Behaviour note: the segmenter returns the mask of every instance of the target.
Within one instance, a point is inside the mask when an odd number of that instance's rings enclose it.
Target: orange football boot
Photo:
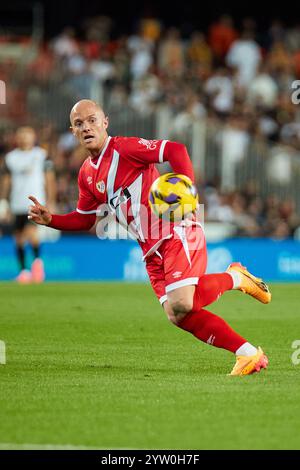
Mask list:
[[[248,375],[252,374],[256,372],[260,372],[261,369],[266,369],[268,365],[268,359],[260,347],[258,347],[257,354],[250,356],[237,356],[236,363],[230,374],[232,376],[241,376]]]
[[[242,266],[242,264],[238,262],[230,264],[226,271],[230,273],[230,272],[235,271],[239,272],[241,276],[241,284],[238,289],[245,293],[250,295],[261,302],[265,304],[269,303],[271,300],[271,294],[268,287],[265,282],[261,279],[253,275],[248,271],[246,267]]]

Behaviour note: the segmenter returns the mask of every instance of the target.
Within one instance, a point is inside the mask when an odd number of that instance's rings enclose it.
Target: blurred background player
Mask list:
[[[28,205],[26,202],[26,195],[34,191],[38,194],[43,201],[47,201],[50,207],[54,207],[55,201],[55,179],[52,162],[47,157],[47,152],[42,148],[36,145],[36,134],[33,128],[29,127],[20,127],[15,133],[16,148],[6,154],[4,161],[4,174],[2,178],[1,191],[2,207],[6,206],[10,211],[13,217],[14,225],[13,230],[16,246],[16,253],[20,269],[20,273],[17,277],[17,281],[23,283],[32,282],[42,282],[45,277],[43,262],[40,256],[40,245],[38,227],[28,220],[27,215]],[[31,245],[34,259],[31,266],[31,270],[27,269],[25,255],[25,246],[27,242]]]

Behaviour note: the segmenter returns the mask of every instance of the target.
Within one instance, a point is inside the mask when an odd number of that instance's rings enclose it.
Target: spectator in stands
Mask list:
[[[84,20],[81,32],[67,27],[56,37],[32,51],[27,63],[23,62],[17,70],[13,61],[0,62],[1,77],[6,80],[9,98],[1,116],[1,126],[5,129],[15,128],[21,122],[32,122],[42,137],[42,147],[48,150],[53,157],[59,173],[59,203],[65,213],[72,205],[71,200],[76,199],[73,175],[82,158],[65,129],[64,109],[68,107],[70,98],[80,98],[96,92],[103,97],[105,108],[114,115],[114,133],[126,125],[126,133],[131,132],[131,124],[140,125],[155,138],[155,127],[161,118],[160,110],[164,110],[164,121],[170,136],[192,146],[193,133],[199,122],[204,130],[202,151],[206,155],[204,175],[221,181],[220,188],[216,190],[217,205],[208,212],[217,218],[232,217],[234,212],[239,213],[237,199],[224,190],[235,190],[246,182],[246,175],[258,174],[257,181],[261,185],[251,197],[243,191],[248,226],[243,225],[239,216],[238,233],[253,236],[285,233],[284,224],[276,233],[270,219],[283,220],[288,226],[290,235],[296,231],[297,217],[285,218],[279,209],[263,212],[258,195],[273,189],[279,192],[282,200],[289,195],[299,172],[300,133],[298,108],[291,100],[291,83],[300,76],[300,29],[297,25],[292,28],[285,28],[281,21],[276,19],[263,31],[257,32],[255,21],[250,18],[243,19],[241,38],[230,16],[224,15],[208,27],[208,35],[192,26],[181,33],[177,28],[168,28],[162,36],[162,22],[146,13],[138,24],[137,32],[128,31],[129,35],[112,30],[114,24],[111,18],[104,16],[91,17]],[[10,150],[4,142],[2,154]],[[77,33],[82,33],[83,40],[77,40]],[[61,109],[58,113],[57,103],[61,103]],[[44,129],[40,129],[40,123],[45,123]],[[194,144],[193,153],[198,157]]]
[[[65,27],[59,36],[55,37],[51,43],[51,47],[55,55],[60,59],[69,58],[78,53],[79,49],[78,43],[75,37],[75,32],[74,28],[70,27]]]
[[[215,72],[206,82],[204,88],[208,96],[211,101],[211,105],[219,115],[221,117],[229,115],[233,108],[234,102],[234,87],[231,75],[229,70],[224,67],[218,67]]]
[[[204,34],[199,31],[195,31],[192,35],[188,47],[187,45],[186,55],[187,63],[192,67],[198,65],[202,65],[206,70],[210,71],[212,66],[212,59],[213,57],[211,49],[207,43]]]
[[[238,34],[233,25],[232,18],[228,15],[222,15],[217,22],[213,23],[209,29],[209,42],[210,46],[218,64],[222,64],[223,60],[227,54],[232,44],[237,38]]]
[[[166,31],[165,37],[161,41],[158,50],[158,67],[161,72],[170,76],[176,77],[180,77],[183,75],[185,67],[184,56],[184,48],[181,39],[179,30],[175,28],[171,28]]]
[[[246,118],[239,114],[233,113],[229,118],[226,125],[219,135],[219,141],[222,159],[222,168],[221,172],[222,184],[222,189],[232,189],[235,187],[236,179],[236,174],[235,174],[237,166],[246,156],[247,150],[249,145],[250,137],[248,130],[249,124]]]
[[[226,64],[230,67],[237,70],[237,77],[238,85],[243,89],[247,88],[255,76],[261,61],[261,54],[259,46],[255,41],[253,32],[250,30],[244,30],[240,38],[233,42],[226,57]]]
[[[273,109],[276,105],[278,94],[278,87],[276,81],[272,76],[269,70],[269,65],[266,63],[262,63],[259,68],[256,75],[250,83],[247,92],[247,98],[249,103],[253,106],[259,105],[265,109]]]

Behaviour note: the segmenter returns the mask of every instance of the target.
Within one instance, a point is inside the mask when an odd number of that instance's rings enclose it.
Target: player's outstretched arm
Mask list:
[[[33,203],[34,204],[29,206],[28,215],[28,219],[40,225],[49,225],[52,219],[52,216],[48,208],[40,204],[38,200],[33,196],[29,196],[29,198]]]
[[[28,214],[28,218],[38,224],[42,225],[46,225],[52,228],[65,231],[86,231],[92,228],[96,220],[96,216],[94,213],[90,214],[81,214],[76,211],[63,215],[51,214],[48,208],[44,206],[43,207],[35,197],[31,196],[28,198],[35,204],[30,206]]]
[[[168,161],[172,168],[175,173],[183,174],[187,176],[194,182],[195,178],[192,163],[186,148],[184,144],[176,142],[172,142],[168,141],[165,147],[164,157],[164,161]]]

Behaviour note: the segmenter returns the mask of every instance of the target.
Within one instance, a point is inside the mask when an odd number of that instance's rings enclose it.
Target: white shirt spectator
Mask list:
[[[55,54],[56,55],[60,57],[70,57],[77,53],[78,53],[78,46],[76,41],[72,36],[72,30],[69,31],[67,27],[67,30],[63,32],[52,41],[52,47]]]
[[[270,158],[267,165],[267,171],[268,177],[270,182],[275,183],[282,185],[289,185],[291,181],[292,175],[292,157],[293,159],[292,151],[288,147],[279,145],[273,148],[271,154]]]
[[[91,72],[95,78],[99,79],[102,82],[111,79],[115,76],[115,67],[113,63],[111,61],[107,60],[101,60],[97,61],[93,61],[91,64],[90,68]]]
[[[152,42],[148,41],[142,37],[137,35],[133,35],[128,38],[127,42],[127,46],[129,50],[133,55],[141,49],[145,48],[151,51],[153,47]]]
[[[138,79],[143,77],[149,70],[149,69],[153,62],[153,59],[151,53],[147,47],[143,46],[133,54],[131,61],[130,68],[130,69],[133,79]]]
[[[235,188],[236,184],[236,165],[240,162],[245,158],[250,139],[248,132],[244,130],[229,126],[222,131],[221,143],[222,165],[222,189],[231,189]]]
[[[233,67],[237,67],[238,71],[238,84],[243,87],[248,86],[255,76],[259,65],[261,60],[261,56],[259,47],[255,41],[251,39],[239,39],[234,42],[231,47],[226,57],[226,61],[227,65]]]
[[[152,56],[153,50],[153,46],[152,42],[147,40],[140,36],[136,35],[131,35],[127,42],[127,46],[131,54],[130,70],[132,75],[133,79],[138,79],[144,76],[148,71],[153,62],[153,58]]]
[[[76,54],[74,55],[68,59],[68,62],[67,67],[69,71],[70,72],[75,75],[79,75],[85,72],[87,67],[87,63],[85,58],[80,54]]]
[[[262,73],[255,77],[252,81],[249,86],[248,93],[248,101],[251,103],[261,103],[268,108],[272,108],[276,104],[276,100],[278,95],[278,87],[275,81],[268,73]]]
[[[213,105],[215,109],[220,112],[224,112],[226,113],[231,111],[233,106],[233,100],[234,96],[232,80],[228,76],[216,75],[208,79],[205,85],[206,92],[210,95],[215,94],[215,97],[213,101]]]
[[[143,78],[139,80],[133,81],[133,88],[129,98],[129,101],[133,108],[142,113],[142,114],[146,114],[151,111],[152,107],[152,103],[159,97],[160,89],[160,83],[158,78],[155,75],[149,74]]]
[[[269,137],[276,132],[277,132],[279,126],[275,120],[268,116],[262,116],[258,121],[259,128],[261,132],[264,136]]]
[[[231,207],[227,204],[223,204],[218,196],[216,203],[211,204],[210,205],[208,201],[207,220],[222,222],[231,223],[234,221],[234,213]]]

